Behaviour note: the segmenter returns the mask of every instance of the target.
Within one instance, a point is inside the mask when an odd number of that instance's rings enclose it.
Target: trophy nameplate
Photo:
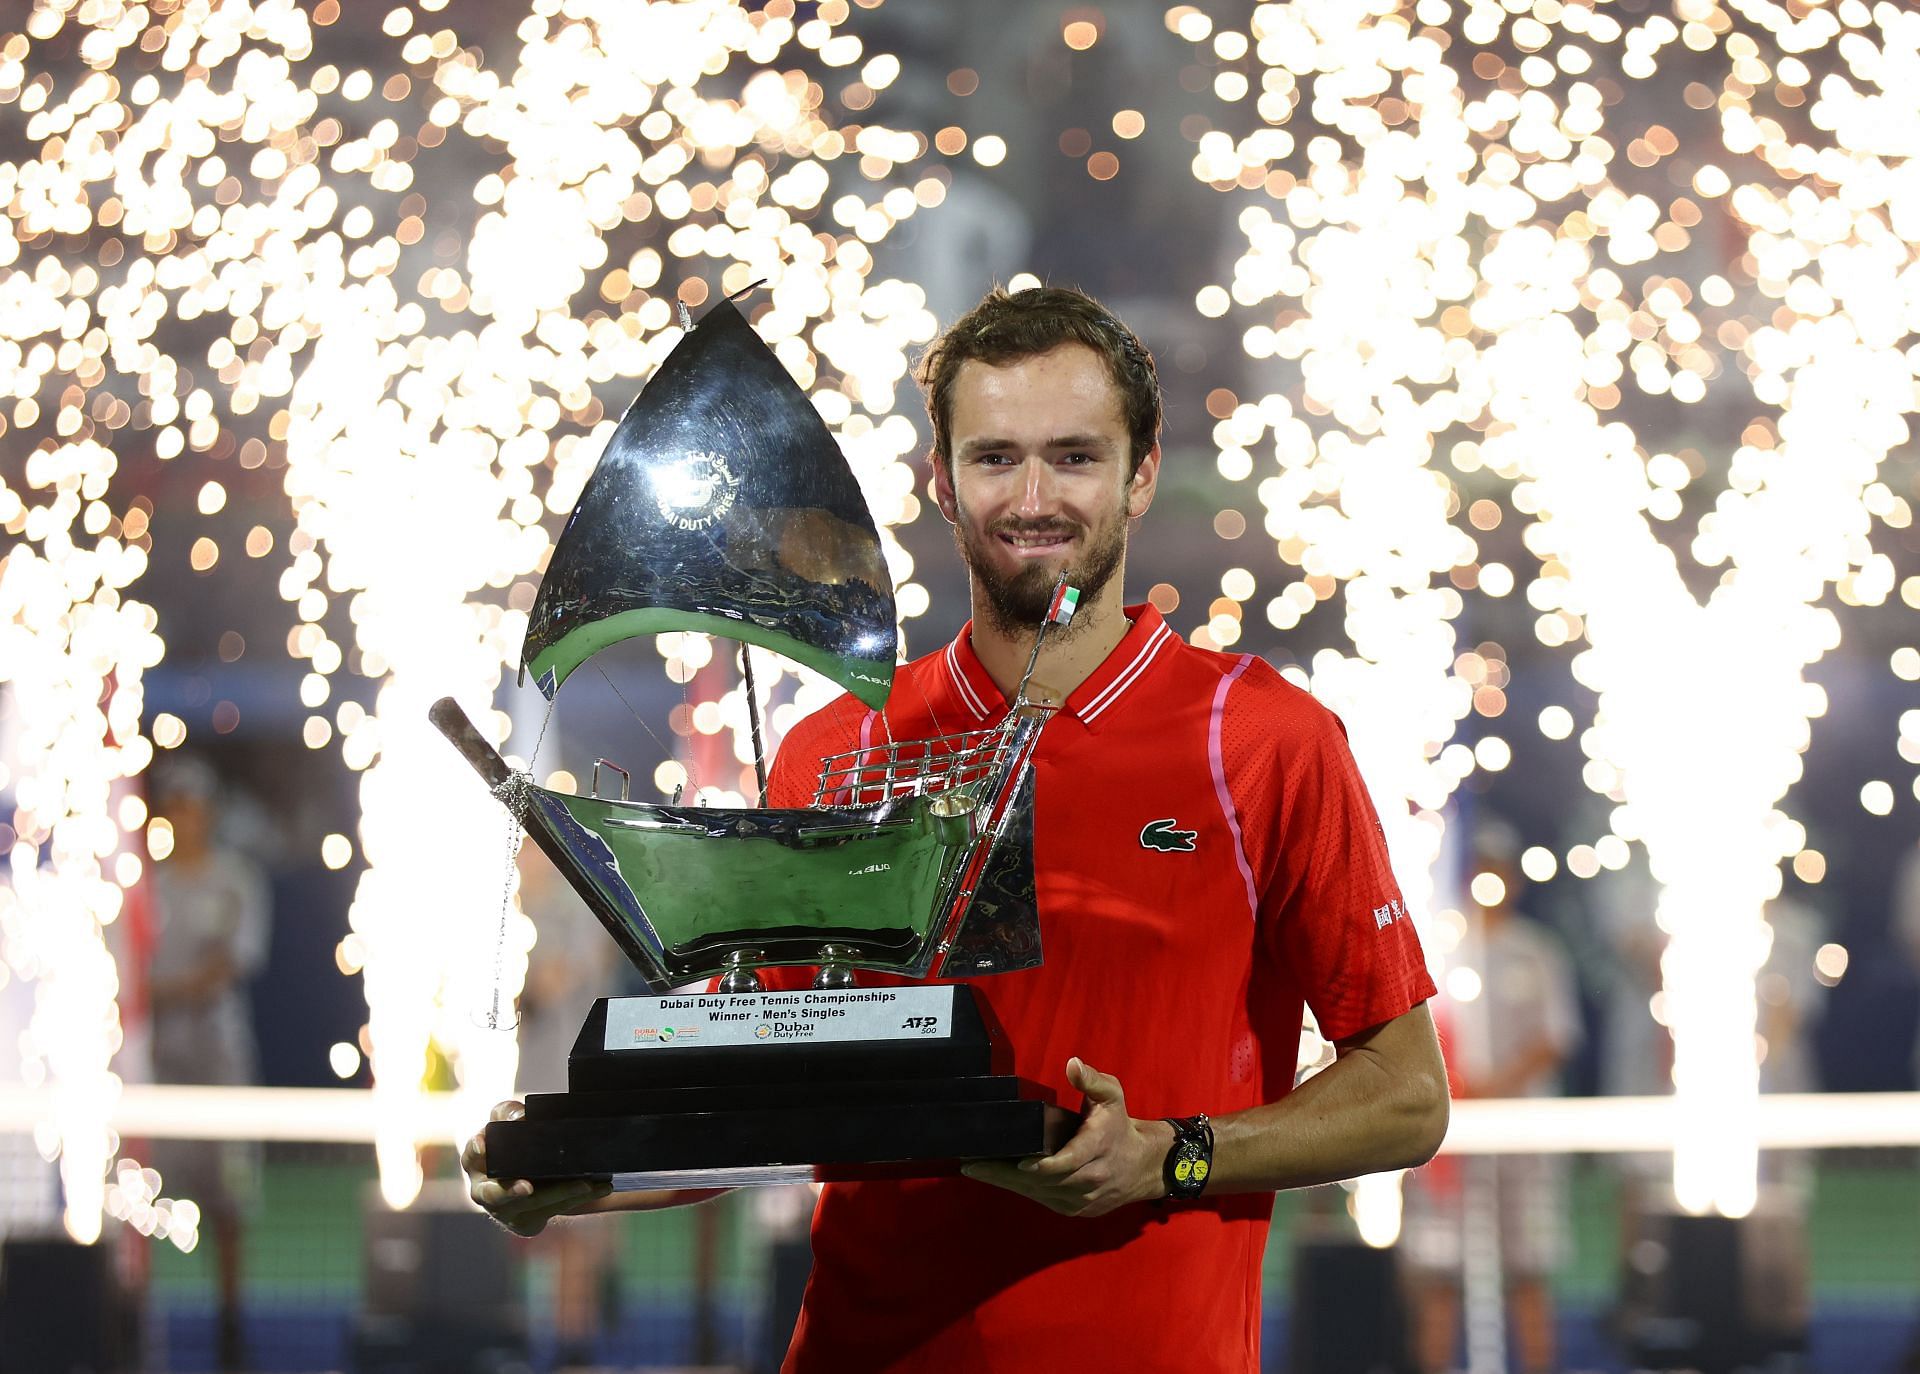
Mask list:
[[[621,1189],[714,1186],[810,1179],[938,1174],[968,1159],[1019,1157],[1058,1146],[1063,1118],[1011,1077],[991,1074],[993,1035],[967,986],[944,985],[600,999],[585,1023],[569,1059],[568,1093],[530,1095],[524,1119],[490,1123],[485,1132],[489,1169],[500,1177],[610,1179]]]

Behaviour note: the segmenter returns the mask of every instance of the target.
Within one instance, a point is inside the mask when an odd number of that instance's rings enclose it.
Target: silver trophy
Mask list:
[[[783,1166],[872,1166],[1030,1153],[1043,1147],[1037,1089],[989,1074],[993,1035],[965,987],[896,987],[884,998],[857,990],[857,969],[874,969],[912,979],[967,977],[1033,967],[1042,958],[1032,859],[1033,749],[1056,705],[1032,682],[1044,625],[1014,704],[992,729],[886,743],[820,760],[812,804],[797,809],[643,803],[627,796],[626,772],[601,760],[585,796],[551,790],[512,770],[449,697],[430,716],[572,885],[657,996],[600,999],[569,1059],[570,1093],[530,1100],[527,1120],[488,1127],[489,1160],[496,1173],[521,1177],[610,1174],[646,1180]],[[895,601],[878,534],[852,471],[808,398],[729,300],[690,328],[622,418],[555,547],[532,610],[521,662],[549,701],[578,667],[607,646],[636,636],[695,630],[740,642],[752,707],[751,647],[774,651],[817,670],[877,710],[885,705],[898,653]],[[729,1103],[764,1119],[767,1093],[797,1081],[842,1092],[838,1122],[881,1085],[903,1105],[866,1145],[843,1130],[795,1137],[793,1116],[748,1126],[739,1149],[719,1149],[711,1120],[676,1134],[664,1121]],[[784,965],[817,968],[806,997],[769,994],[759,970]],[[942,1104],[960,1125],[926,1138],[901,1124]],[[601,773],[620,776],[619,796],[600,795]]]

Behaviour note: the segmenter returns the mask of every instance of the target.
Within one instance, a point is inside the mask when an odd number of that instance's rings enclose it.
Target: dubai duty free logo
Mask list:
[[[675,527],[689,531],[705,530],[725,516],[735,503],[741,483],[723,455],[711,452],[694,452],[654,476],[655,495],[662,515]]]

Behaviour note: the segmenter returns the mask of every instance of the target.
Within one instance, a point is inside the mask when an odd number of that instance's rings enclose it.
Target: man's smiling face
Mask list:
[[[971,359],[961,366],[952,391],[950,462],[935,461],[936,499],[955,528],[956,542],[982,597],[976,608],[1007,632],[1040,624],[1053,586],[1063,567],[1087,604],[1095,599],[1123,565],[1128,519],[1144,513],[1152,497],[1159,459],[1157,446],[1129,477],[1130,449],[1121,396],[1099,354],[1082,344],[1072,343],[998,366]]]

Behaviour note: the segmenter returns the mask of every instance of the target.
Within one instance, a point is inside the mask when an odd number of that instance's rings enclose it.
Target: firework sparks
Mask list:
[[[918,287],[875,277],[872,244],[945,197],[943,176],[913,173],[930,140],[879,122],[836,128],[824,79],[845,70],[844,108],[866,110],[900,70],[848,31],[849,4],[736,3],[532,5],[507,68],[491,68],[429,0],[385,11],[378,33],[335,42],[340,4],[42,7],[0,45],[0,98],[39,156],[2,164],[0,369],[19,442],[37,444],[24,490],[0,490],[0,524],[28,540],[5,560],[9,677],[36,719],[70,722],[71,741],[22,737],[22,835],[7,901],[9,962],[38,982],[44,1042],[86,1059],[48,1067],[75,1107],[61,1114],[72,1214],[147,1216],[155,1193],[107,1181],[111,1037],[54,1035],[72,1019],[110,1026],[116,983],[96,930],[114,911],[96,872],[112,824],[100,786],[143,768],[153,746],[139,735],[139,671],[163,651],[152,611],[120,596],[152,551],[151,506],[109,507],[110,441],[166,463],[237,451],[243,468],[280,467],[295,520],[278,589],[290,609],[289,652],[305,662],[303,742],[362,772],[361,879],[337,962],[366,979],[385,1195],[399,1205],[417,1191],[417,1098],[435,1055],[453,1062],[476,1121],[512,1081],[512,1040],[477,1026],[472,1009],[515,994],[532,930],[514,910],[495,987],[500,869],[467,860],[501,842],[499,810],[424,724],[426,703],[451,691],[500,745],[511,726],[492,698],[517,651],[555,517],[569,509],[614,425],[607,417],[678,340],[675,306],[766,283],[754,321],[840,438],[883,527],[914,518],[913,426],[892,413],[911,349],[935,328]],[[698,733],[734,732],[731,753],[749,758],[739,689],[719,693]],[[825,684],[803,679],[770,713],[774,733],[822,699]],[[906,552],[888,539],[903,615],[926,608]],[[380,682],[373,708],[333,698],[343,669]],[[201,536],[186,555],[196,572],[219,568],[223,549]],[[179,745],[186,726],[163,716],[148,727],[156,743]],[[225,483],[199,483],[202,515],[227,504]],[[327,60],[331,52],[384,55],[376,70]],[[669,672],[712,655],[688,636]],[[325,861],[345,864],[355,842],[334,835]],[[256,528],[247,556],[271,553],[272,534]],[[704,799],[738,801],[731,775]]]
[[[1248,474],[1252,442],[1270,448],[1279,469],[1260,488],[1283,559],[1326,579],[1272,601],[1273,623],[1285,629],[1343,582],[1358,659],[1385,670],[1396,622],[1438,639],[1458,606],[1421,616],[1435,564],[1408,556],[1423,536],[1459,555],[1447,574],[1455,586],[1498,598],[1515,590],[1513,571],[1440,534],[1424,494],[1491,531],[1503,507],[1468,491],[1498,481],[1540,571],[1524,589],[1545,646],[1583,644],[1572,666],[1599,706],[1582,737],[1588,786],[1614,800],[1612,833],[1568,856],[1580,876],[1626,863],[1628,840],[1644,844],[1661,890],[1666,1016],[1675,1038],[1675,1087],[1691,1127],[1675,1154],[1676,1193],[1687,1208],[1742,1214],[1754,1203],[1754,975],[1766,953],[1762,904],[1779,890],[1781,859],[1815,871],[1803,828],[1779,810],[1825,698],[1803,673],[1839,641],[1838,620],[1817,602],[1830,586],[1845,604],[1878,604],[1893,590],[1893,565],[1870,544],[1872,519],[1904,528],[1911,512],[1875,475],[1914,404],[1909,325],[1915,290],[1910,180],[1894,172],[1914,141],[1914,17],[1849,1],[1798,16],[1779,5],[1686,0],[1629,28],[1597,7],[1416,4],[1260,6],[1236,42],[1192,5],[1168,12],[1169,27],[1246,69],[1258,127],[1200,138],[1195,174],[1224,190],[1252,191],[1233,283],[1201,292],[1202,314],[1249,310],[1248,355],[1299,362],[1314,427],[1292,421],[1281,395],[1251,402],[1254,421],[1217,438],[1228,476]],[[1696,452],[1665,452],[1658,436],[1683,426],[1721,429],[1727,488],[1694,521],[1693,562],[1724,573],[1704,602],[1693,595],[1658,527],[1682,519],[1708,465]],[[1486,653],[1461,656],[1449,677],[1428,668],[1398,684],[1436,720],[1505,708]],[[1443,731],[1382,744],[1369,776],[1383,793],[1420,807],[1418,758],[1447,758]],[[1665,62],[1699,73],[1670,114],[1638,90]],[[1692,151],[1716,134],[1725,159],[1689,153],[1663,118],[1687,128]],[[1723,258],[1688,252],[1699,235],[1736,244]],[[1558,707],[1540,725],[1553,738],[1572,732]],[[1297,152],[1289,123],[1318,126]],[[1376,566],[1343,551],[1372,544]]]

